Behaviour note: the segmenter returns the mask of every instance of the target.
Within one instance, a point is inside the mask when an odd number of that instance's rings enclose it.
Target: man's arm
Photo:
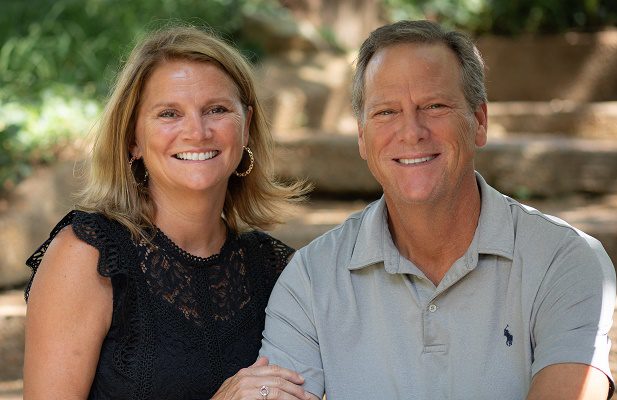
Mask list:
[[[534,376],[527,399],[606,399],[612,384],[609,366],[610,341],[608,333],[612,325],[612,320],[615,304],[615,270],[608,256],[598,241],[582,233],[580,239],[566,241],[556,254],[553,262],[542,282],[536,301],[538,305],[532,334],[535,341],[533,371]]]
[[[271,363],[298,372],[305,378],[304,389],[313,394],[319,399],[324,393],[324,379],[322,362],[313,310],[311,281],[302,252],[298,250],[279,278],[272,292],[266,311],[265,327],[260,355],[268,357]]]
[[[588,365],[582,364],[566,363],[568,364],[555,364],[544,368],[534,376],[527,400],[567,400],[571,399],[581,400],[590,399],[588,400],[607,399],[609,388],[609,381],[606,375],[601,371]]]

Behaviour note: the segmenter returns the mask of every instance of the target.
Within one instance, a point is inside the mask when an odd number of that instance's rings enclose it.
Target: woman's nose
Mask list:
[[[200,112],[195,112],[187,115],[186,120],[187,125],[185,131],[188,136],[194,139],[199,140],[210,138],[212,135],[209,128],[207,121],[204,115]]]

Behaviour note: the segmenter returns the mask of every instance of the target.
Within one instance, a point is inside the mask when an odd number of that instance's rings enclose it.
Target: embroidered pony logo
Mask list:
[[[513,343],[513,335],[511,334],[510,333],[508,329],[509,325],[508,324],[504,330],[504,333],[503,333],[506,338],[506,344],[509,348]]]

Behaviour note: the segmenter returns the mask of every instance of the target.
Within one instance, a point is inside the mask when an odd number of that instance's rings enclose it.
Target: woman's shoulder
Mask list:
[[[104,277],[110,277],[114,275],[126,273],[126,269],[123,265],[120,248],[127,242],[128,233],[124,231],[119,223],[99,213],[94,213],[76,210],[72,210],[61,219],[52,230],[49,236],[26,261],[26,265],[31,268],[32,274],[25,293],[27,299],[30,286],[44,258],[49,253],[48,258],[61,258],[69,261],[80,260],[79,265],[84,265],[90,261],[94,262],[100,275]]]
[[[247,256],[255,261],[262,266],[267,266],[277,277],[287,264],[295,250],[280,240],[262,231],[256,230],[251,230],[237,235],[242,246],[246,248]]]
[[[114,238],[122,234],[122,230],[120,224],[101,214],[76,210],[72,210],[61,219],[50,232],[49,236],[26,262],[30,267],[34,264],[38,265],[52,242],[56,241],[66,241],[79,240],[95,248],[100,251],[103,250],[112,243]],[[71,235],[66,233],[61,235],[70,225],[73,234]]]
[[[272,236],[265,232],[257,230],[251,230],[237,234],[240,242],[252,247],[276,252],[289,253],[293,253],[295,250],[284,242]]]

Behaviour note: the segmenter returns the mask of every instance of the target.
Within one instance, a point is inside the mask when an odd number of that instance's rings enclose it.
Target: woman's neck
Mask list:
[[[227,229],[222,217],[224,198],[205,195],[179,199],[172,198],[163,194],[156,194],[153,198],[156,205],[155,225],[178,246],[190,254],[204,258],[218,253],[225,240]]]

